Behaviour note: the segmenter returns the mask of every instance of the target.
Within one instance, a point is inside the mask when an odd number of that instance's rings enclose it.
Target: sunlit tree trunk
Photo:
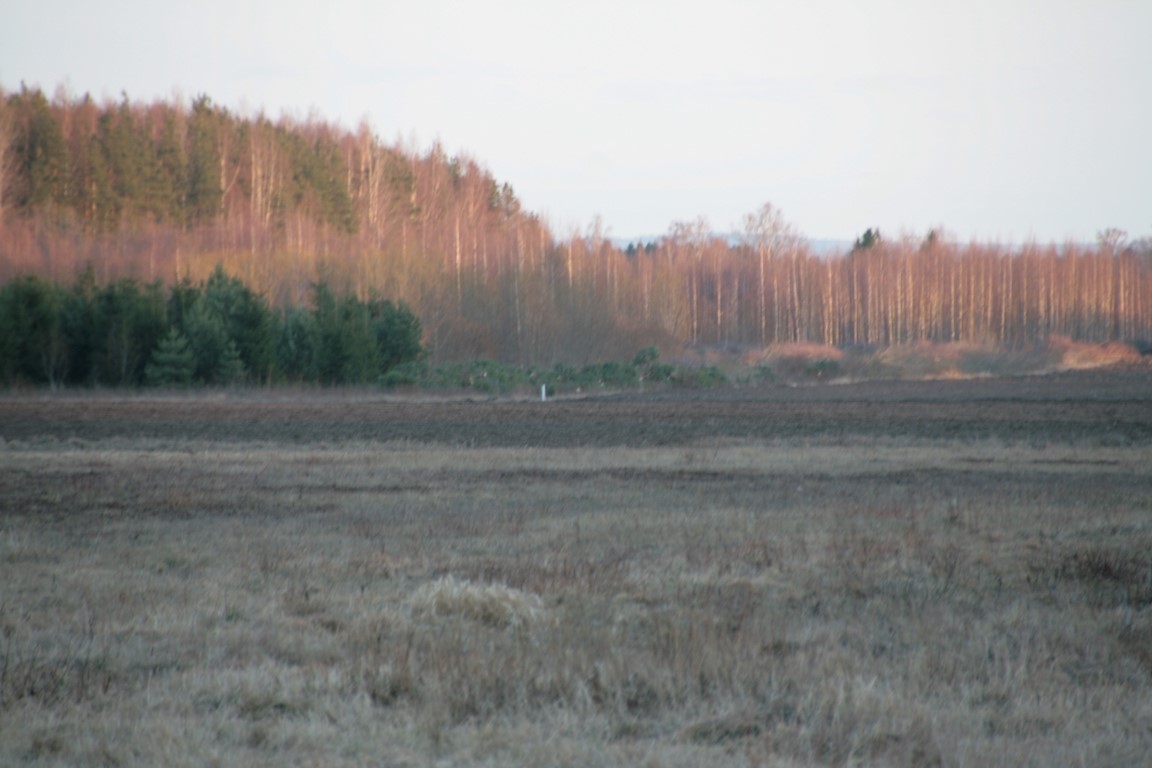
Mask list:
[[[454,220],[454,244],[455,266],[455,282],[457,306],[459,307],[463,300],[462,274],[463,270],[462,255],[461,232],[460,212],[457,210]]]

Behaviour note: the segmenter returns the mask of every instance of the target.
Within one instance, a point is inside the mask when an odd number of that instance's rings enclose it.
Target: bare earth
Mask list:
[[[358,395],[262,393],[181,397],[132,396],[0,398],[0,436],[7,440],[43,438],[94,440],[109,438],[186,439],[234,442],[269,441],[304,444],[325,441],[411,441],[464,446],[661,446],[724,438],[771,440],[784,438],[823,439],[850,437],[910,439],[983,439],[1134,444],[1152,443],[1152,370],[1120,372],[1081,372],[1019,378],[923,382],[879,382],[804,388],[773,387],[571,398],[548,402],[410,398]]]
[[[0,401],[0,765],[734,765],[1148,765],[1152,755],[1152,372],[1131,368],[1025,378],[627,394],[537,402],[274,391],[179,395],[9,394]]]

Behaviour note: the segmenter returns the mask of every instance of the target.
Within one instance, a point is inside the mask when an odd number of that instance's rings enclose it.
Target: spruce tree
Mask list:
[[[229,340],[220,357],[215,375],[217,383],[229,385],[241,384],[244,380],[246,375],[245,367],[236,344],[234,340]]]
[[[145,371],[145,382],[151,386],[185,386],[191,383],[195,369],[195,358],[186,337],[173,327],[153,353]]]

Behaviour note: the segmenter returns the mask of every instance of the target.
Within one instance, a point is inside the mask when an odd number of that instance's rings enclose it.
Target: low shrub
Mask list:
[[[706,389],[728,384],[728,377],[716,366],[702,366],[700,367],[679,367],[674,370],[669,379],[670,383],[679,388]]]
[[[564,363],[558,363],[549,368],[532,366],[522,367],[486,360],[447,363],[433,368],[423,361],[398,365],[379,378],[378,384],[386,389],[415,388],[433,390],[474,391],[492,394],[506,394],[518,391],[535,393],[543,386],[548,395],[606,390],[631,389],[644,385],[664,385],[685,388],[707,388],[727,384],[729,380],[719,368],[712,366],[681,366],[659,363],[656,348],[648,348],[637,354],[631,363],[622,361],[607,361],[589,364],[580,368]]]

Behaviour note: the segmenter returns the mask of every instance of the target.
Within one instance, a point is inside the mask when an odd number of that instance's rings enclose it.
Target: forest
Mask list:
[[[48,380],[145,381],[152,351],[208,338],[178,313],[181,295],[237,295],[275,320],[280,340],[285,326],[307,318],[315,335],[328,314],[359,318],[362,348],[378,350],[338,375],[339,362],[288,362],[277,352],[246,347],[243,337],[225,333],[222,351],[190,375],[205,382],[226,380],[243,366],[246,376],[260,381],[275,368],[303,381],[361,380],[388,368],[388,343],[371,336],[398,312],[409,332],[418,327],[420,355],[434,362],[486,359],[523,366],[628,359],[638,350],[654,346],[671,355],[702,348],[742,349],[792,342],[871,349],[920,342],[977,342],[1017,350],[1058,336],[1086,342],[1122,341],[1144,345],[1152,338],[1152,242],[1114,229],[1101,231],[1095,243],[1038,244],[960,243],[941,230],[890,239],[871,227],[844,253],[815,254],[778,208],[766,202],[735,224],[736,235],[719,235],[705,219],[673,222],[662,237],[620,248],[598,220],[582,231],[559,232],[520,204],[513,188],[471,157],[384,141],[365,123],[352,130],[320,118],[237,114],[200,95],[189,103],[108,101],[25,87],[0,95],[0,282],[9,292],[40,290],[66,297],[130,296],[152,316],[143,350],[119,354],[118,367],[73,364],[66,373],[41,360]],[[203,310],[222,323],[228,313]]]
[[[134,387],[142,385],[172,387],[283,383],[309,383],[351,385],[374,383],[396,366],[420,361],[424,356],[419,321],[406,306],[377,298],[362,300],[351,294],[335,295],[325,282],[315,283],[307,306],[294,306],[277,313],[262,297],[218,267],[205,281],[194,285],[188,278],[166,288],[158,280],[144,285],[130,277],[99,285],[89,269],[68,287],[27,274],[0,286],[0,384]]]

